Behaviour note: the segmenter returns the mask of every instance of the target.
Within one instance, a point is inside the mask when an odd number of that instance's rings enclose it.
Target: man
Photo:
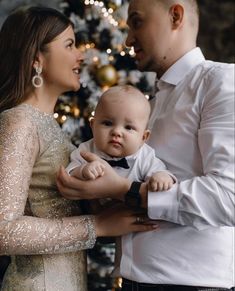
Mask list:
[[[61,170],[58,185],[62,193],[68,198],[75,199],[101,197],[109,196],[123,200],[129,205],[146,207],[150,219],[159,220],[160,230],[123,237],[123,255],[121,263],[121,273],[123,277],[123,291],[132,290],[159,290],[163,291],[178,290],[233,290],[234,284],[234,228],[235,222],[234,207],[235,203],[234,198],[234,65],[206,61],[196,43],[198,28],[198,7],[195,0],[131,0],[128,12],[129,33],[126,41],[127,45],[134,47],[139,70],[157,72],[156,96],[151,100],[152,112],[150,123],[152,133],[148,142],[156,150],[157,156],[165,162],[169,171],[173,172],[180,182],[167,191],[157,192],[148,192],[145,183],[138,185],[115,175],[111,168],[107,167],[104,176],[90,184],[75,180],[68,176]],[[98,158],[88,153],[83,155],[89,162]]]

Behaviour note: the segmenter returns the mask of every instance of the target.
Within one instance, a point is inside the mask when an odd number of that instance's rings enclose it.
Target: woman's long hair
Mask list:
[[[33,74],[34,74],[33,65],[38,53],[46,51],[48,45],[52,40],[66,29],[69,25],[73,26],[70,20],[64,15],[58,11],[52,8],[37,6],[39,7],[21,7],[8,16],[3,25],[0,31],[0,112],[13,107],[19,104],[25,100],[27,91],[30,87]]]

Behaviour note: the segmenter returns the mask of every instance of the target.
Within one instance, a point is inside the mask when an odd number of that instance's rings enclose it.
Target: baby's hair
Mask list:
[[[102,101],[106,99],[106,97],[111,95],[116,96],[118,95],[120,97],[126,98],[126,93],[132,94],[136,101],[138,100],[144,103],[148,106],[150,106],[148,100],[144,94],[137,88],[131,85],[127,84],[123,85],[119,85],[113,86],[111,87],[102,94],[100,98],[96,107],[96,111],[97,110],[102,102]],[[124,94],[119,94],[122,93]]]
[[[107,90],[101,95],[100,100],[108,95],[109,95],[113,94],[114,96],[118,94],[120,97],[123,96],[123,98],[127,98],[126,97],[125,93],[129,93],[133,94],[133,96],[135,96],[136,100],[138,97],[140,101],[141,100],[147,103],[149,103],[148,100],[144,94],[137,88],[131,85],[127,84],[123,85],[118,85],[111,87]],[[124,93],[123,95],[120,95],[120,93]]]
[[[102,94],[97,104],[95,111],[96,113],[98,110],[102,110],[102,104],[103,102],[107,102],[114,97],[118,96],[118,98],[122,98],[126,100],[126,99],[132,97],[131,101],[133,101],[133,105],[137,103],[135,102],[140,102],[142,110],[146,110],[146,118],[148,121],[151,112],[150,105],[148,100],[144,94],[137,88],[131,85],[126,84],[124,85],[118,85],[111,87]]]
[[[137,91],[135,92],[143,95],[143,97],[145,97],[143,93],[137,88],[131,85],[126,84],[124,85],[118,85],[111,87],[103,93],[101,97],[107,94],[118,93],[121,91],[128,92],[133,91]]]

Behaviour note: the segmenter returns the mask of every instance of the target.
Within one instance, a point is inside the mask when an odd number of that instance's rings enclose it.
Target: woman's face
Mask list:
[[[47,51],[41,54],[42,60],[42,76],[44,81],[44,85],[48,89],[54,91],[59,91],[59,95],[60,94],[67,91],[77,91],[80,87],[80,69],[83,58],[82,53],[76,48],[75,43],[75,37],[73,29],[70,25],[69,27],[56,37],[52,42],[47,45]]]

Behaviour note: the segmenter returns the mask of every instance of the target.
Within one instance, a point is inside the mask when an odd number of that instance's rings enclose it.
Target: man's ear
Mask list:
[[[143,142],[146,142],[150,135],[150,130],[146,129],[144,132],[143,137]]]
[[[180,27],[182,25],[184,17],[184,7],[182,5],[178,4],[175,4],[170,7],[170,13],[172,25],[172,29],[176,29]]]

